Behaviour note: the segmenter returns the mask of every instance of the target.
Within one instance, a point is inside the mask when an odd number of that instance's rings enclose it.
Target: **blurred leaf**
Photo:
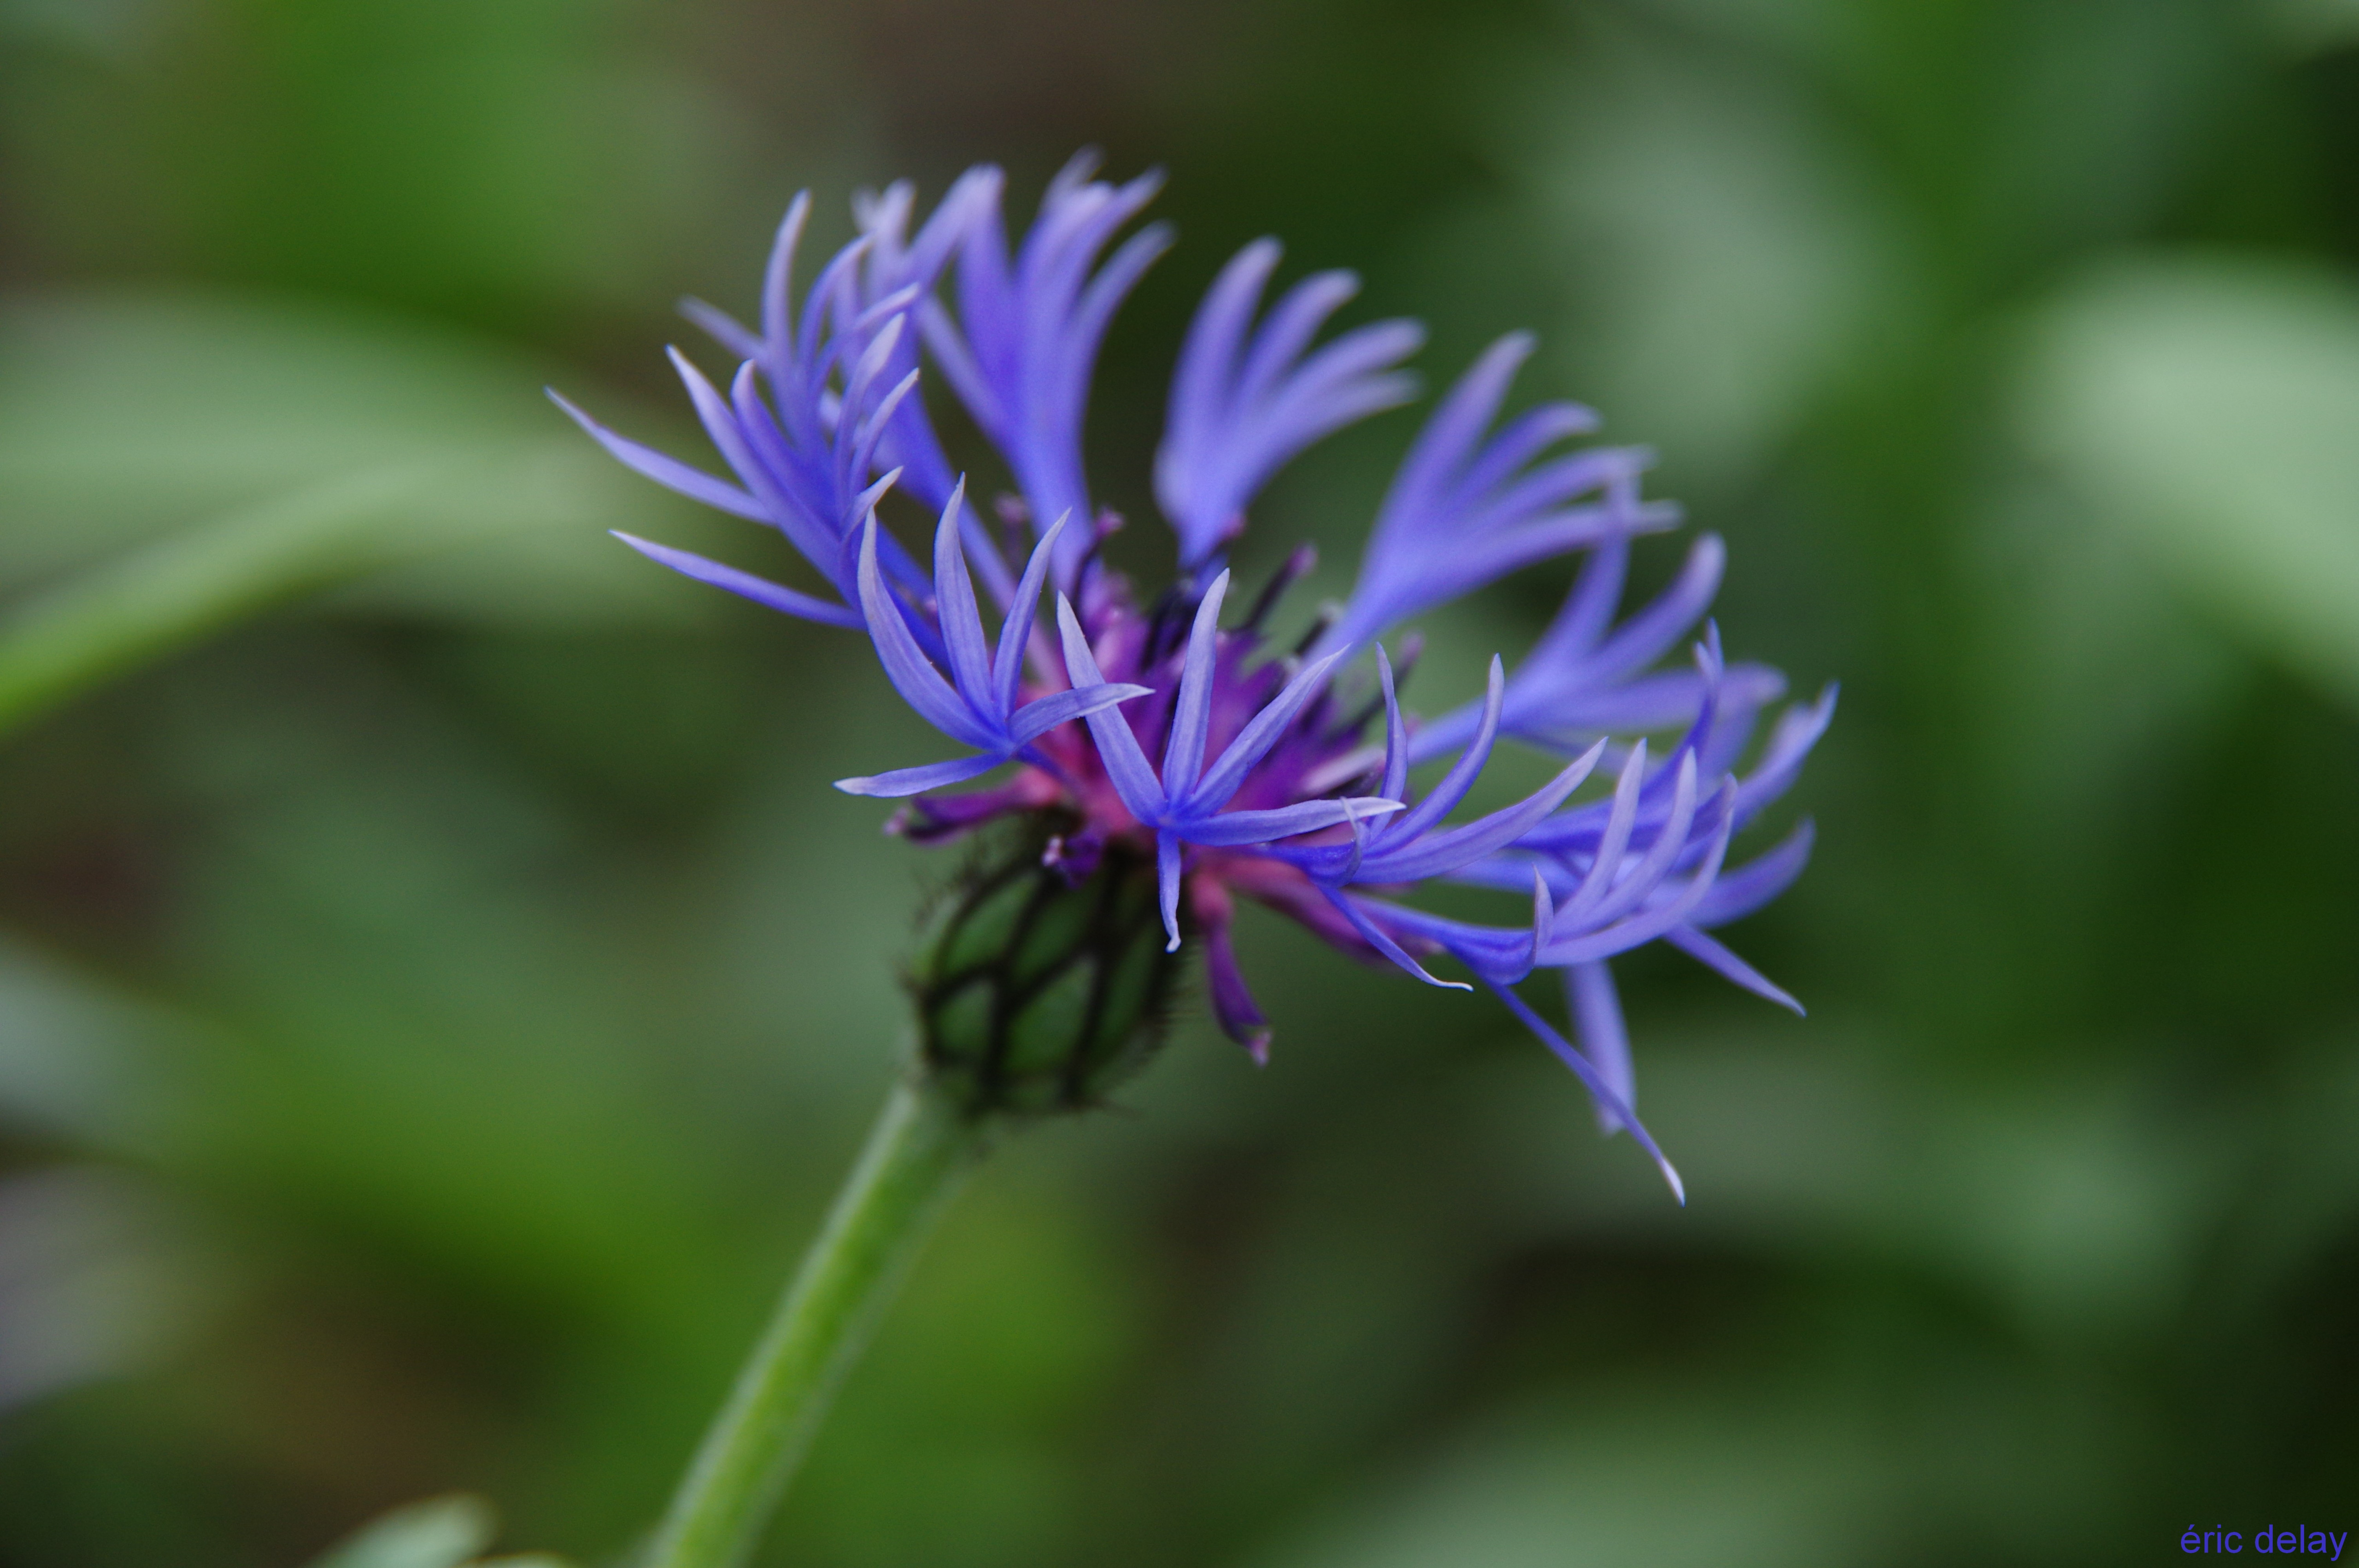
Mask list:
[[[1514,156],[1533,183],[1555,254],[1578,266],[1574,331],[1557,341],[1577,345],[1579,385],[1594,389],[1615,433],[1660,443],[1685,480],[1740,481],[1791,434],[1822,381],[1868,341],[1897,286],[1892,243],[1854,159],[1807,101],[1764,70],[1736,69],[1699,50],[1668,48],[1644,29],[1598,17],[1570,94],[1558,76],[1510,125]]]
[[[2168,785],[2216,733],[2253,683],[2255,659],[2188,602],[2147,549],[2120,529],[2086,526],[2086,505],[2046,477],[2026,472],[1987,488],[1978,530],[1962,564],[1977,579],[1980,618],[1973,648],[1981,733],[1989,740],[1974,751],[1974,766],[2007,815],[2009,844],[2055,892],[2056,912],[2088,917],[2078,903],[2103,884],[2059,872],[2124,852],[2142,854],[2136,817],[2124,806]]]
[[[487,1547],[496,1531],[496,1517],[488,1504],[474,1496],[456,1495],[408,1505],[375,1521],[314,1562],[311,1568],[458,1568]]]
[[[2359,699],[2359,292],[2335,276],[2274,264],[2223,258],[2141,259],[2113,265],[2065,288],[2034,322],[2016,407],[2022,437],[2075,494],[2149,553],[2182,591],[2255,643],[2349,698]]]
[[[1875,1534],[1875,1450],[1813,1400],[1792,1400],[1770,1422],[1759,1407],[1698,1408],[1699,1401],[1658,1391],[1642,1403],[1621,1400],[1609,1421],[1603,1411],[1578,1415],[1554,1431],[1529,1422],[1489,1432],[1433,1455],[1295,1548],[1254,1559],[1283,1568],[1570,1568],[1575,1564],[1646,1563],[1654,1568],[1800,1565],[1856,1560],[1860,1543]]]
[[[158,1108],[156,1066],[187,1054],[187,1026],[159,1010],[142,1007],[31,949],[11,941],[0,942],[0,1131],[21,1132],[117,1151],[152,1123]]]
[[[338,582],[404,566],[351,600],[366,608],[525,621],[698,616],[709,607],[600,536],[608,525],[645,523],[669,497],[621,470],[571,432],[539,396],[534,368],[462,340],[311,308],[213,299],[126,297],[17,303],[0,313],[0,573],[47,573],[150,535],[155,542],[15,608],[0,624],[0,727],[20,720],[125,667],[186,643],[271,603]]]
[[[732,164],[736,127],[709,83],[677,69],[672,39],[697,28],[638,24],[636,0],[576,5],[542,0],[350,0],[328,6],[243,0],[193,6],[172,0],[0,0],[0,27],[13,9],[28,38],[45,37],[125,68],[12,81],[0,128],[11,140],[9,205],[49,254],[81,259],[131,243],[152,268],[213,273],[489,314],[539,315],[588,303],[646,299],[651,275],[691,239]],[[62,22],[49,13],[92,12]]]
[[[530,596],[552,541],[573,544],[611,571],[565,567],[568,592],[594,591],[597,611],[637,614],[683,602],[673,591],[633,591],[653,579],[602,534],[615,525],[691,530],[717,520],[606,460],[543,395],[543,385],[560,380],[599,413],[645,427],[564,369],[428,321],[264,295],[125,292],[27,297],[0,302],[0,579],[43,578],[210,515],[246,510],[367,474],[415,473],[420,488],[379,526],[441,530],[412,550],[391,539],[372,564],[480,541],[489,585]],[[538,556],[515,558],[510,535],[541,533]],[[760,535],[729,522],[715,535],[734,544]]]
[[[2258,6],[2277,40],[2288,52],[2298,55],[2330,52],[2359,41],[2359,4],[2352,0],[2266,0]]]
[[[82,1167],[38,1171],[0,1178],[0,1411],[72,1385],[136,1369],[180,1346],[212,1319],[220,1262],[202,1248],[176,1204],[141,1180],[111,1169]]]
[[[715,1041],[695,962],[733,910],[599,864],[565,812],[471,732],[409,696],[341,671],[288,671],[186,698],[172,769],[201,790],[212,831],[182,869],[190,959],[224,1027],[192,1070],[187,1132],[162,1157],[234,1184],[251,1202],[398,1251],[413,1278],[466,1281],[480,1312],[592,1321],[647,1343],[699,1345],[744,1273],[764,1298],[774,1286],[769,1253],[746,1251],[737,1194],[759,1193],[756,1215],[772,1212],[777,1151],[796,1148],[813,1122],[810,1098],[762,1082],[768,1061],[841,1046],[805,1040],[799,1011],[773,1011]],[[876,1091],[894,1037],[891,1017],[857,1032],[860,1109]],[[888,1007],[892,975],[872,926],[865,956]],[[817,1179],[834,1179],[836,1150],[821,1148]]]
[[[1256,1568],[1576,1568],[1588,1564],[1647,1564],[1648,1568],[1820,1568],[1833,1563],[2102,1562],[2111,1541],[2088,1507],[2093,1498],[2120,1504],[2114,1457],[2136,1412],[2088,1407],[2050,1376],[1985,1368],[1918,1366],[1908,1379],[1797,1377],[1763,1380],[1720,1371],[1700,1385],[1660,1375],[1610,1378],[1555,1401],[1523,1400],[1430,1442],[1362,1487],[1349,1508],[1331,1508],[1246,1561]]]
[[[46,571],[103,553],[112,544],[367,469],[478,451],[525,437],[562,435],[569,427],[540,397],[541,368],[445,328],[379,314],[259,296],[124,292],[16,297],[0,307],[0,563],[16,572]]]
[[[472,546],[461,568],[440,586],[444,597],[492,609],[523,597],[527,606],[566,587],[571,551],[486,557],[481,546],[518,530],[594,517],[604,476],[596,455],[550,442],[528,442],[493,455],[364,470],[175,535],[14,609],[0,623],[0,732],[128,667],[197,640],[281,600],[419,557]]]
[[[388,527],[441,476],[430,467],[367,470],[177,535],[13,610],[0,627],[0,730],[20,722],[125,667],[190,642],[273,601],[362,568],[385,547]]]
[[[157,7],[148,0],[0,0],[0,39],[15,38],[82,53],[103,60],[128,54],[131,43],[152,21],[151,14]]]

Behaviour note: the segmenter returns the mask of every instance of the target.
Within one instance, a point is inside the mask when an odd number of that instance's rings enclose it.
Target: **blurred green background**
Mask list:
[[[1375,1568],[2152,1563],[2189,1527],[2359,1523],[2359,9],[2346,0],[0,0],[0,665],[71,659],[53,607],[95,600],[168,622],[184,643],[93,692],[1,685],[0,963],[0,1563],[10,1568],[290,1568],[385,1508],[459,1487],[499,1503],[506,1543],[614,1563],[654,1514],[886,1087],[900,1032],[894,974],[929,864],[826,780],[937,755],[858,643],[679,582],[603,538],[617,524],[775,571],[784,553],[609,466],[540,397],[550,381],[613,421],[697,451],[659,353],[682,293],[747,308],[776,216],[808,184],[838,241],[853,188],[1004,161],[1025,203],[1076,146],[1172,175],[1159,207],[1183,235],[1114,329],[1090,430],[1100,493],[1140,518],[1164,376],[1197,292],[1239,243],[1278,232],[1292,268],[1361,267],[1359,316],[1424,316],[1430,381],[1516,325],[1543,335],[1524,396],[1577,395],[1663,457],[1652,488],[1729,538],[1728,645],[1846,697],[1792,804],[1822,829],[1806,881],[1731,940],[1813,1008],[1798,1022],[1656,952],[1622,964],[1647,1119],[1689,1177],[1686,1211],[1499,1010],[1356,969],[1271,919],[1253,923],[1245,960],[1280,1033],[1262,1073],[1193,1014],[1122,1113],[1043,1128],[1006,1147],[964,1195],[789,1499],[766,1561],[836,1568]],[[1313,454],[1258,511],[1246,575],[1311,536],[1339,584],[1415,413],[1394,413]],[[1416,697],[1439,708],[1538,628],[1564,581],[1543,573],[1440,621]]]

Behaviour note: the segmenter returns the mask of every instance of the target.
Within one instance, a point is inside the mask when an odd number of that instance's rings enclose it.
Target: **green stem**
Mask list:
[[[733,1568],[747,1555],[840,1386],[905,1276],[933,1222],[981,1146],[978,1126],[941,1094],[905,1080],[890,1097],[834,1206],[684,1478],[646,1562],[647,1568]]]

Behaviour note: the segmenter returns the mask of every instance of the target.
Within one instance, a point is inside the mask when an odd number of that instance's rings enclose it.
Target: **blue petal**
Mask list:
[[[1012,269],[998,211],[996,171],[977,190],[973,213],[960,237],[956,279],[957,319],[938,307],[920,308],[920,328],[956,392],[1014,472],[1036,519],[1092,513],[1082,470],[1081,437],[1089,380],[1105,325],[1116,305],[1169,239],[1159,225],[1140,232],[1092,272],[1103,247],[1154,194],[1160,177],[1148,175],[1117,188],[1090,180],[1088,160],[1076,160],[1053,180]],[[1062,536],[1053,558],[1059,587],[1073,590],[1082,558],[1093,545],[1093,530],[1081,526]]]
[[[1472,985],[1464,982],[1444,980],[1435,977],[1405,950],[1391,935],[1375,924],[1358,901],[1332,888],[1323,888],[1322,892],[1332,904],[1346,916],[1362,936],[1396,965],[1428,985],[1440,989],[1449,989],[1472,991]]]
[[[692,362],[675,348],[667,350],[707,433],[734,471],[763,505],[766,513],[823,570],[828,564],[824,552],[814,554],[811,542],[802,536],[810,525],[801,507],[777,485],[775,478],[756,458],[729,405]]]
[[[685,575],[781,611],[820,623],[858,629],[864,624],[860,615],[850,608],[808,595],[696,555],[615,531],[613,535],[643,555]]]
[[[1406,729],[1397,699],[1396,683],[1390,663],[1380,643],[1375,649],[1381,687],[1386,709],[1386,759],[1380,794],[1388,798],[1405,799],[1409,758]]]
[[[1665,933],[1664,941],[1695,957],[1735,983],[1799,1015],[1805,1015],[1805,1010],[1794,997],[1767,979],[1721,943],[1690,925],[1680,925]]]
[[[1357,290],[1357,278],[1342,271],[1319,274],[1297,285],[1270,312],[1245,350],[1246,333],[1264,287],[1280,254],[1276,243],[1264,239],[1247,246],[1223,269],[1192,322],[1173,382],[1169,424],[1156,465],[1157,499],[1180,537],[1182,569],[1193,570],[1218,554],[1242,521],[1244,510],[1270,477],[1304,449],[1344,425],[1407,399],[1416,389],[1413,377],[1385,373],[1422,342],[1422,330],[1408,322],[1382,322],[1348,332],[1297,364],[1325,319]]]
[[[877,565],[877,524],[872,509],[864,524],[858,569],[858,586],[868,629],[889,680],[919,716],[951,738],[978,748],[995,748],[1000,739],[980,722],[930,664],[909,632],[898,606],[885,590]]]
[[[1740,820],[1748,820],[1791,785],[1807,756],[1832,722],[1839,689],[1832,684],[1825,688],[1818,701],[1807,708],[1791,710],[1782,716],[1755,772],[1745,780],[1740,789],[1737,806]]]
[[[1016,712],[1009,724],[1010,737],[1017,746],[1026,745],[1057,726],[1153,692],[1150,687],[1124,684],[1107,684],[1063,691],[1038,698]]]
[[[1608,1085],[1595,1067],[1509,989],[1493,983],[1491,989],[1579,1076],[1601,1108],[1611,1111],[1658,1165],[1682,1206],[1686,1204],[1683,1184],[1678,1173],[1626,1103]]]
[[[1265,843],[1402,809],[1402,803],[1372,797],[1353,797],[1345,799],[1308,801],[1278,808],[1234,811],[1192,817],[1174,825],[1182,837],[1190,842],[1209,847],[1234,847]]]
[[[724,312],[699,298],[690,297],[680,299],[678,308],[681,315],[704,331],[725,349],[741,359],[757,359],[765,352],[761,337]]]
[[[1723,861],[1731,827],[1725,816],[1721,827],[1708,845],[1702,863],[1682,889],[1666,903],[1649,907],[1624,920],[1584,935],[1552,942],[1541,961],[1552,966],[1610,957],[1659,937],[1688,921],[1695,906],[1707,893]]]
[[[1484,713],[1472,744],[1432,791],[1401,821],[1399,832],[1420,833],[1441,819],[1463,799],[1488,759],[1495,737],[1505,688],[1502,661],[1495,654],[1488,667]]]
[[[1495,341],[1452,387],[1418,438],[1404,460],[1370,541],[1372,554],[1388,532],[1403,532],[1422,521],[1414,512],[1449,489],[1451,472],[1462,465],[1504,399],[1508,385],[1536,345],[1531,334],[1513,331]]]
[[[1620,622],[1594,651],[1567,673],[1569,678],[1604,683],[1655,664],[1705,613],[1716,593],[1725,568],[1725,547],[1717,535],[1707,534],[1697,538],[1677,579],[1644,609]]]
[[[1694,752],[1687,750],[1680,754],[1669,816],[1657,834],[1655,841],[1636,867],[1619,877],[1612,892],[1587,911],[1587,918],[1599,924],[1614,919],[1638,907],[1689,848],[1689,834],[1697,804],[1697,783]],[[1734,780],[1729,780],[1723,797],[1733,798]]]
[[[1122,802],[1143,823],[1153,823],[1161,816],[1167,802],[1164,792],[1126,720],[1111,708],[1090,713],[1087,720],[1102,762]],[[1066,597],[1058,595],[1060,627],[1068,676],[1077,689],[1107,685]]]
[[[1197,607],[1187,646],[1162,770],[1163,787],[1169,798],[1187,798],[1201,772],[1209,730],[1210,703],[1215,676],[1219,614],[1231,578],[1225,569],[1214,580]]]
[[[1018,691],[1022,665],[1036,618],[1038,600],[1050,563],[1055,540],[1070,520],[1067,514],[1053,522],[1035,547],[1010,600],[1007,615],[1001,628],[992,675],[995,709],[1004,714],[1013,710]]]
[[[1568,406],[1552,406],[1518,417],[1486,443],[1482,440],[1516,370],[1532,349],[1528,336],[1515,333],[1495,344],[1453,387],[1413,445],[1380,509],[1351,600],[1313,652],[1356,646],[1404,619],[1540,558],[1667,524],[1676,514],[1638,501],[1636,481],[1647,456],[1633,450],[1603,448],[1534,463],[1549,444],[1592,427],[1593,416]],[[1603,497],[1594,504],[1568,504],[1591,492]]]
[[[1566,967],[1565,984],[1569,1012],[1576,1026],[1586,1056],[1597,1068],[1600,1076],[1625,1106],[1635,1106],[1635,1083],[1625,1023],[1611,973],[1604,961],[1596,961]],[[1601,1130],[1610,1134],[1623,1125],[1622,1119],[1601,1099],[1596,1106]]]
[[[961,515],[963,509],[964,481],[960,480],[943,509],[936,533],[934,562],[936,611],[951,674],[961,697],[971,710],[991,714],[994,692],[989,656],[979,609],[962,554]],[[1005,711],[993,714],[1004,721]]]
[[[614,457],[644,476],[693,500],[747,519],[775,524],[777,520],[752,496],[743,490],[659,451],[619,435],[596,422],[555,390],[546,389],[547,395]]]
[[[1281,254],[1277,242],[1265,238],[1246,245],[1227,264],[1209,289],[1184,340],[1174,375],[1168,427],[1157,456],[1155,473],[1157,501],[1180,537],[1182,567],[1211,552],[1227,519],[1220,514],[1224,500],[1214,486],[1206,456],[1224,421],[1227,385],[1260,293]]]
[[[1626,579],[1629,548],[1628,540],[1616,538],[1602,545],[1588,557],[1559,612],[1527,656],[1524,667],[1538,672],[1566,668],[1595,644],[1610,626]]]
[[[1339,651],[1303,669],[1274,699],[1263,708],[1227,747],[1214,766],[1190,795],[1190,805],[1201,810],[1209,810],[1226,801],[1242,785],[1245,774],[1271,749],[1303,707],[1318,694],[1333,665],[1344,655]]]
[[[1450,873],[1512,844],[1562,801],[1584,781],[1603,752],[1604,742],[1600,741],[1582,757],[1565,768],[1547,785],[1524,801],[1468,823],[1367,855],[1356,880],[1377,883],[1418,881]]]
[[[879,775],[836,780],[834,787],[852,795],[876,797],[897,798],[971,780],[1009,761],[1006,754],[989,754],[892,771]]]
[[[793,262],[812,203],[808,189],[794,196],[779,227],[766,267],[762,294],[762,327],[764,335],[774,353],[791,354],[795,349],[794,320],[791,305],[791,281]]]
[[[1724,924],[1755,912],[1784,892],[1807,866],[1814,837],[1813,824],[1805,818],[1782,844],[1739,868],[1720,877],[1711,893],[1696,909],[1691,923],[1703,928]]]
[[[1636,817],[1639,794],[1645,772],[1647,743],[1643,738],[1632,750],[1625,762],[1613,799],[1611,812],[1596,849],[1590,871],[1559,916],[1570,923],[1584,923],[1609,894]]]
[[[1158,833],[1158,867],[1159,908],[1168,936],[1167,952],[1176,952],[1182,944],[1177,922],[1177,908],[1181,879],[1181,843],[1174,833],[1165,830]]]

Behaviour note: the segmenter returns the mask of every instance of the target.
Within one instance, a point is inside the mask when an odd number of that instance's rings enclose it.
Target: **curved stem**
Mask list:
[[[859,1355],[981,1141],[979,1128],[943,1096],[907,1080],[896,1087],[825,1223],[682,1481],[647,1556],[645,1568],[733,1568],[747,1555],[821,1422],[835,1390]]]

